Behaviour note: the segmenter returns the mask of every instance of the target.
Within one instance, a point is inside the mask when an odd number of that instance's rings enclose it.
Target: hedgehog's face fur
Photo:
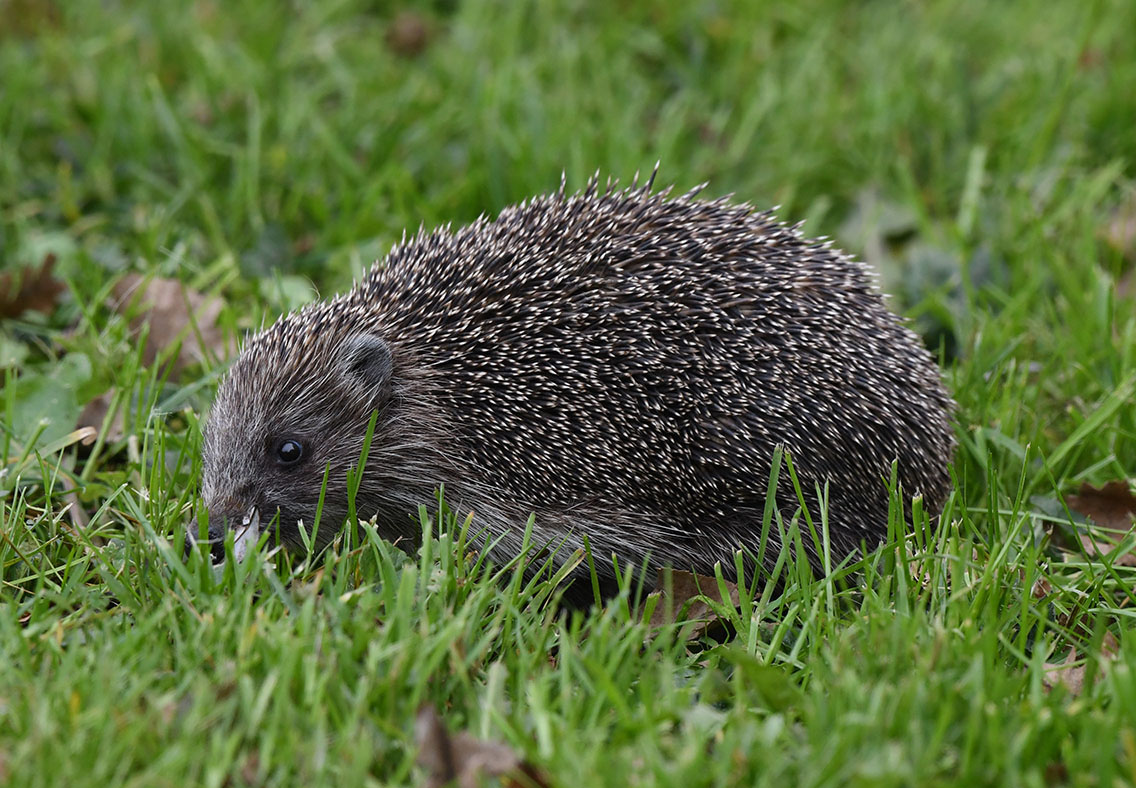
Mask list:
[[[370,416],[378,410],[378,433],[388,418],[393,367],[391,349],[385,341],[373,333],[353,333],[346,339],[323,320],[328,310],[317,307],[281,321],[251,341],[223,381],[205,429],[202,501],[209,512],[209,536],[215,561],[224,558],[223,541],[227,530],[236,530],[238,558],[265,528],[274,530],[285,547],[302,549],[301,523],[310,538],[326,473],[326,492],[313,547],[320,550],[337,534],[347,514],[348,465],[358,464]],[[359,494],[365,498],[373,493],[366,489]],[[191,525],[190,541],[198,536]]]

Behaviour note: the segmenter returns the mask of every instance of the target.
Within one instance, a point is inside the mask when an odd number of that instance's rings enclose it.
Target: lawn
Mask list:
[[[592,785],[1102,785],[1136,785],[1136,655],[1132,485],[1136,479],[1136,2],[1072,2],[625,2],[445,0],[408,6],[370,0],[108,2],[104,0],[0,0],[0,783],[15,786],[271,786],[424,785],[438,751],[478,737],[520,762],[505,784]],[[180,548],[199,486],[201,425],[236,340],[285,311],[344,289],[408,230],[465,222],[561,184],[580,189],[594,171],[627,182],[659,163],[660,184],[770,207],[872,264],[883,288],[937,355],[958,406],[955,487],[942,518],[903,531],[896,501],[890,543],[855,566],[821,578],[790,565],[777,583],[762,579],[714,608],[718,629],[644,621],[636,587],[590,612],[559,608],[556,579],[485,564],[437,502],[423,501],[424,548],[409,556],[366,529],[314,561],[264,550],[220,572]]]

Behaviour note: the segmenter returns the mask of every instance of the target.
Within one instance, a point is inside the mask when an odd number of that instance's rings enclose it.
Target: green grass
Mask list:
[[[0,324],[0,447],[0,781],[12,785],[420,785],[413,721],[420,704],[433,703],[449,727],[509,743],[560,785],[1136,785],[1136,645],[1132,567],[1059,554],[1047,534],[1069,518],[1059,498],[1083,483],[1136,478],[1136,317],[1132,255],[1103,237],[1136,188],[1136,5],[1129,2],[724,3],[441,2],[418,8],[431,34],[423,52],[403,55],[386,38],[400,7],[360,0],[130,3],[0,1],[0,263],[5,271],[38,264],[51,251],[68,290],[50,314],[30,312]],[[223,358],[175,378],[145,363],[126,319],[106,305],[113,282],[127,272],[170,276],[225,300],[220,324],[236,335],[315,295],[343,289],[409,227],[466,221],[567,181],[578,188],[595,169],[627,180],[662,160],[659,181],[770,206],[874,263],[894,303],[944,355],[945,376],[959,403],[956,487],[942,527],[900,539],[867,560],[858,584],[798,577],[744,592],[727,642],[688,643],[672,628],[652,636],[621,599],[594,613],[557,614],[554,585],[482,565],[447,533],[411,557],[370,535],[310,565],[259,555],[217,579],[198,555],[182,562],[176,535],[192,516],[201,428]],[[108,390],[125,418],[123,435],[60,451],[83,405]],[[1045,687],[1046,663],[1062,661],[1073,646],[1088,671],[1081,693]],[[90,515],[90,527],[77,531],[64,510],[69,500]]]

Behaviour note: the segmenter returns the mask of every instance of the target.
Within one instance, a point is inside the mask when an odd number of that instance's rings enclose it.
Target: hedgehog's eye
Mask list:
[[[277,446],[276,452],[278,462],[283,465],[292,465],[298,462],[303,456],[303,447],[299,442],[293,439],[283,439]]]

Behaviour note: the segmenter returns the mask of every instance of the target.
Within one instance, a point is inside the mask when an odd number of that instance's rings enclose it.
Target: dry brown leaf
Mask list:
[[[1136,191],[1130,193],[1127,199],[1112,212],[1107,221],[1099,230],[1099,234],[1108,245],[1130,261],[1136,261]],[[1127,272],[1121,274],[1117,281],[1116,290],[1118,296],[1125,298],[1136,294],[1136,267],[1129,267]]]
[[[1125,480],[1117,480],[1106,483],[1101,489],[1088,484],[1082,484],[1078,494],[1066,495],[1066,500],[1070,508],[1090,518],[1100,526],[1114,530],[1130,530],[1136,517],[1136,497]]]
[[[1042,682],[1046,689],[1051,689],[1062,685],[1071,696],[1079,696],[1083,693],[1088,661],[1080,658],[1075,647],[1070,647],[1065,659],[1058,663],[1046,663]],[[1119,642],[1111,632],[1106,632],[1101,643],[1098,661],[1103,664],[1115,659],[1119,652]],[[1095,676],[1098,681],[1102,675],[1099,670]]]
[[[418,751],[417,762],[428,771],[427,788],[438,788],[455,783],[461,788],[476,788],[483,777],[501,777],[504,784],[540,788],[548,788],[549,783],[541,771],[524,760],[509,747],[501,743],[481,740],[465,732],[450,735],[433,706],[425,705],[418,711],[415,727]]]
[[[1068,783],[1070,778],[1068,768],[1062,761],[1052,761],[1045,766],[1044,773],[1044,777],[1045,785],[1050,786],[1064,785]]]
[[[101,432],[114,396],[114,389],[105,392],[86,404],[78,417],[77,426],[81,428],[88,427]],[[105,438],[105,442],[115,442],[122,439],[124,432],[123,412],[120,408],[115,414],[111,422],[107,427]]]
[[[1100,229],[1100,234],[1111,247],[1124,256],[1130,259],[1136,259],[1136,193],[1132,193],[1111,215],[1106,224]]]
[[[1031,589],[1031,594],[1034,599],[1045,599],[1053,590],[1051,581],[1044,576],[1039,576],[1035,581]]]
[[[260,770],[260,759],[258,749],[254,749],[245,756],[240,767],[240,774],[242,779],[246,785],[259,785],[263,783],[257,778]]]
[[[652,630],[680,621],[696,623],[689,633],[689,639],[697,639],[706,634],[708,630],[724,625],[724,620],[720,619],[706,599],[716,603],[725,603],[735,607],[739,604],[739,594],[737,586],[729,581],[725,584],[728,595],[727,601],[722,599],[717,579],[684,571],[662,569],[657,573],[655,587],[649,597],[658,599],[648,624]]]
[[[230,348],[217,322],[223,305],[220,300],[189,289],[177,280],[161,278],[148,279],[131,273],[115,284],[114,291],[116,312],[125,313],[136,303],[140,309],[132,321],[132,326],[137,332],[144,324],[149,323],[149,332],[143,354],[145,363],[152,364],[160,353],[180,338],[182,342],[179,354],[174,363],[174,375],[191,365],[205,361],[209,353],[224,356]]]
[[[1089,533],[1079,532],[1079,540],[1088,557],[1097,557],[1111,552],[1133,528],[1136,517],[1136,497],[1132,493],[1126,480],[1110,481],[1099,489],[1083,483],[1078,493],[1066,496],[1066,501],[1070,509],[1089,518],[1100,527]],[[1136,566],[1136,554],[1130,552],[1117,558],[1114,564],[1124,566]]]
[[[67,512],[68,516],[77,531],[85,530],[90,519],[79,498],[77,488],[71,476],[67,474],[60,474],[59,479],[65,494],[63,500],[68,505]]]
[[[59,295],[65,290],[65,286],[53,277],[53,270],[56,260],[55,254],[47,254],[39,267],[18,272],[8,271],[0,273],[0,318],[17,318],[26,311],[34,311],[49,314],[53,311]]]
[[[59,27],[62,18],[57,3],[49,0],[0,0],[0,38],[10,36],[34,37],[42,33]]]
[[[391,51],[398,55],[405,57],[417,56],[426,49],[432,37],[432,31],[428,19],[419,13],[408,10],[402,12],[391,21],[386,33],[386,42]]]
[[[1119,278],[1116,287],[1116,293],[1119,298],[1127,298],[1136,295],[1136,267],[1133,267]]]
[[[1048,689],[1052,689],[1058,686],[1063,686],[1072,696],[1079,696],[1083,689],[1086,666],[1084,662],[1078,662],[1077,650],[1071,646],[1068,653],[1062,662],[1045,664],[1045,673],[1042,679],[1043,685]]]

